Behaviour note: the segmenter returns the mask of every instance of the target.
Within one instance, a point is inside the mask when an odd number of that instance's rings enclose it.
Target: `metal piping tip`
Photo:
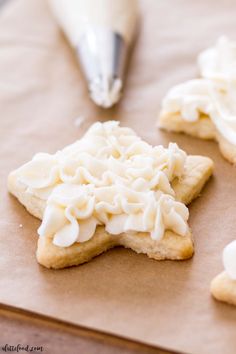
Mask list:
[[[121,35],[109,29],[89,27],[81,38],[77,48],[78,56],[86,78],[88,83],[89,92],[92,99],[99,106],[106,108],[110,107],[119,101],[123,85],[124,70],[127,54],[127,47]]]
[[[110,79],[104,80],[106,79],[100,80],[102,79],[92,81],[89,87],[90,92],[90,96],[92,99],[97,105],[105,108],[109,108],[119,101],[120,97],[121,97],[122,83],[121,79],[117,78],[116,78],[109,80]]]

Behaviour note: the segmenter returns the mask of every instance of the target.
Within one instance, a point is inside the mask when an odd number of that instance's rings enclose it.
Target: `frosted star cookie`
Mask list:
[[[236,163],[236,65],[236,43],[231,41],[224,37],[221,37],[215,46],[206,50],[199,55],[198,62],[201,77],[200,79],[190,80],[174,87],[168,92],[162,103],[162,108],[158,123],[159,127],[169,131],[182,132],[205,139],[214,139],[218,141],[220,150],[225,158],[232,163]]]
[[[9,191],[21,202],[32,215],[42,219],[42,223],[38,230],[39,235],[37,253],[37,261],[48,268],[62,268],[83,263],[112,247],[121,245],[158,260],[166,259],[179,260],[191,257],[193,253],[193,243],[190,229],[187,222],[189,213],[185,205],[198,196],[204,185],[212,173],[213,163],[209,158],[200,156],[189,156],[175,144],[170,143],[168,149],[161,146],[153,147],[139,138],[131,129],[120,127],[118,122],[112,121],[103,124],[98,122],[92,125],[83,138],[52,155],[44,153],[36,154],[33,159],[10,174],[8,180]]]
[[[211,284],[211,293],[217,300],[229,303],[230,304],[236,305],[236,240],[226,246],[223,252],[223,259],[224,271],[214,278]]]

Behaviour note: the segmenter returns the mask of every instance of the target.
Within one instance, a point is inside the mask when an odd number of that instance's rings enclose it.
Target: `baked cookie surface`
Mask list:
[[[222,272],[212,280],[211,285],[211,292],[214,297],[218,300],[224,302],[234,305],[236,305],[236,280],[231,279],[227,273],[226,272]]]
[[[138,253],[144,253],[152,258],[160,260],[165,259],[178,260],[190,258],[194,252],[191,231],[187,223],[188,211],[185,205],[191,202],[197,196],[212,173],[213,163],[209,158],[200,156],[188,156],[173,143],[166,149],[161,146],[153,147],[141,140],[131,129],[119,127],[117,122],[95,123],[82,139],[53,155],[45,154],[38,154],[29,162],[10,174],[8,180],[8,189],[26,208],[31,214],[43,220],[38,232],[40,236],[38,240],[37,259],[39,263],[49,268],[62,268],[83,263],[108,249],[119,245],[130,248]]]
[[[229,161],[234,164],[236,161],[236,111],[234,103],[236,99],[235,71],[234,69],[236,62],[236,44],[224,37],[219,39],[215,46],[206,50],[199,55],[198,60],[198,65],[201,78],[188,81],[172,88],[163,99],[162,108],[158,122],[159,127],[168,131],[184,133],[204,139],[213,139],[217,141],[222,155]]]

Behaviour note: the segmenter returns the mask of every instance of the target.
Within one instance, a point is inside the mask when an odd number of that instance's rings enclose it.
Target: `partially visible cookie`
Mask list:
[[[215,46],[201,53],[198,60],[201,78],[187,81],[172,88],[163,99],[162,108],[158,122],[159,127],[168,131],[181,132],[204,139],[213,139],[217,141],[221,152],[226,159],[232,163],[236,163],[236,109],[234,103],[236,99],[236,82],[235,78],[236,52],[236,43],[228,40],[227,38],[220,38]]]
[[[82,139],[53,155],[45,154],[36,155],[33,160],[11,173],[8,179],[8,189],[26,208],[31,214],[43,220],[39,230],[37,257],[39,263],[49,268],[62,268],[83,263],[112,247],[120,245],[158,260],[166,259],[177,260],[186,259],[192,256],[194,250],[191,232],[187,223],[188,211],[184,204],[190,203],[200,192],[212,173],[213,163],[211,159],[201,156],[188,156],[174,144],[165,149],[161,146],[153,147],[142,141],[131,129],[119,127],[117,122],[107,122],[94,124]]]
[[[223,262],[225,270],[214,278],[211,283],[211,293],[217,300],[229,303],[230,304],[236,305],[236,240],[227,245],[223,252]]]

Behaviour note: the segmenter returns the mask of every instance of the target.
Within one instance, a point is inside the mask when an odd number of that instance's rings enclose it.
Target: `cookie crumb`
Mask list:
[[[74,122],[74,125],[78,128],[80,128],[84,122],[85,120],[86,119],[82,116],[80,116],[76,118]]]

